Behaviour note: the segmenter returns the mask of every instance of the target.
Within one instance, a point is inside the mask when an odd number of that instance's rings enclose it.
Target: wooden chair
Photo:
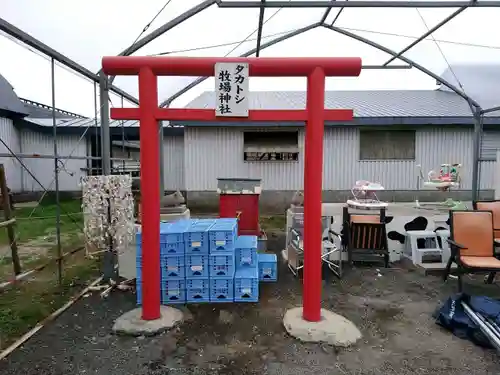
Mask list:
[[[388,267],[389,260],[389,256],[385,218],[385,209],[381,209],[379,214],[350,214],[348,207],[344,207],[343,212],[343,244],[348,254],[348,258],[350,265],[355,261],[373,262],[382,258],[386,267]]]
[[[500,271],[500,260],[494,256],[494,240],[493,217],[492,211],[461,211],[455,210],[450,212],[450,239],[448,240],[451,250],[451,256],[447,264],[443,279],[446,280],[451,271],[451,267],[454,262],[457,266],[458,286],[459,292],[463,289],[462,274],[479,273],[492,273]]]

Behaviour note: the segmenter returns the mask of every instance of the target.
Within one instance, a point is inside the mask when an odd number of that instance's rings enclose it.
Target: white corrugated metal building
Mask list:
[[[46,105],[17,97],[11,85],[0,74],[0,161],[5,167],[8,186],[15,193],[35,193],[55,190],[54,169],[54,159],[50,157],[54,152],[52,108]],[[61,158],[59,162],[59,181],[60,191],[73,192],[80,190],[80,178],[87,175],[93,169],[98,172],[101,162],[86,160],[82,157],[91,156],[96,158],[100,155],[99,130],[94,119],[90,119],[56,108],[57,140],[58,154]],[[165,155],[165,189],[170,190],[183,189],[183,158],[178,158],[183,152],[183,130],[171,128],[165,131],[164,147]],[[112,152],[114,158],[126,158],[131,160],[125,162],[113,161],[118,170],[124,163],[128,167],[138,167],[139,151],[136,143],[128,140],[138,140],[138,123],[133,121],[123,123],[113,120],[111,130],[113,139]],[[67,156],[78,157],[83,159],[68,159]]]
[[[326,201],[345,202],[355,181],[361,179],[379,182],[386,188],[383,198],[393,201],[410,201],[419,196],[421,200],[443,199],[443,195],[427,190],[418,190],[420,165],[425,177],[430,170],[439,170],[441,163],[460,163],[462,180],[461,189],[454,194],[467,201],[471,197],[473,160],[474,122],[469,104],[457,94],[442,86],[435,90],[375,91],[341,91],[325,92],[325,107],[329,109],[342,108],[354,109],[354,121],[347,123],[325,123],[323,194]],[[209,123],[191,122],[173,122],[172,125],[185,125],[184,140],[185,187],[190,204],[210,204],[215,202],[217,177],[261,178],[263,185],[262,204],[272,206],[287,205],[294,191],[303,189],[304,173],[304,124],[290,124],[230,122]],[[493,197],[494,169],[497,151],[500,147],[500,110],[485,115],[483,120],[484,128],[481,151],[480,181],[481,197]],[[487,108],[497,105],[500,97],[500,69],[490,70],[488,74],[484,74],[486,67],[455,67],[455,75],[459,74],[465,91]],[[296,109],[305,108],[305,92],[251,92],[249,109]],[[217,102],[214,92],[206,92],[188,104],[188,108],[214,108]],[[296,154],[296,160],[280,161],[264,160],[275,152],[279,156]],[[449,71],[442,75],[449,79]],[[256,162],[255,157],[264,158]]]
[[[440,88],[436,90],[418,91],[343,91],[327,92],[325,102],[326,108],[353,108],[355,113],[354,121],[343,124],[335,123],[325,124],[324,156],[324,181],[325,199],[331,201],[344,201],[356,180],[363,179],[380,182],[387,190],[384,198],[397,201],[415,199],[418,181],[418,164],[425,174],[443,163],[462,163],[462,200],[469,197],[472,184],[471,173],[473,161],[473,119],[467,102],[453,92]],[[261,178],[263,185],[262,203],[266,205],[277,206],[287,205],[293,192],[303,188],[304,168],[304,124],[246,123],[208,123],[172,123],[166,128],[163,145],[164,185],[167,191],[179,189],[186,192],[191,205],[215,205],[217,177]],[[0,114],[0,137],[14,153],[50,155],[53,151],[51,108],[33,102],[23,101],[18,109],[7,106]],[[94,156],[100,153],[98,132],[93,119],[85,119],[64,111],[57,110],[59,155]],[[494,112],[485,116],[481,156],[481,188],[483,195],[491,197],[493,193],[493,174],[497,151],[500,147],[500,113]],[[137,121],[112,122],[113,157],[125,157],[139,161],[138,132]],[[305,108],[305,92],[252,92],[250,106],[256,109],[280,109]],[[3,157],[1,161],[6,166],[9,185],[14,192],[44,191],[34,178],[22,168],[16,159]],[[60,186],[63,191],[79,190],[78,181],[96,164],[85,160],[67,160],[60,173]],[[22,159],[26,166],[48,190],[53,190],[54,163],[52,159]],[[214,93],[206,92],[189,104],[190,108],[213,108],[215,104]],[[254,160],[268,157],[272,152],[292,160]],[[432,199],[428,192],[421,192],[422,199]],[[9,151],[0,143],[0,155]],[[0,109],[6,100],[4,94],[0,99]],[[20,113],[12,117],[12,111]]]

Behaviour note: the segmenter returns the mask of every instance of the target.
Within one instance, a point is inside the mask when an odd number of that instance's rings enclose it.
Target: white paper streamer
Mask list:
[[[131,176],[127,175],[116,175],[102,176],[89,176],[81,178],[82,194],[82,209],[84,216],[84,233],[87,239],[97,247],[97,252],[107,251],[112,243],[113,251],[120,252],[126,248],[134,238],[135,234],[134,217],[134,201],[131,188],[132,182]],[[109,216],[110,220],[108,220],[108,203],[110,208]]]

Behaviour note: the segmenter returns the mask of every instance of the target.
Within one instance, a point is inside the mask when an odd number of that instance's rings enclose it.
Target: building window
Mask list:
[[[271,161],[298,161],[299,150],[298,141],[298,131],[249,131],[244,133],[244,151],[243,155],[244,161],[252,162]]]
[[[360,130],[360,160],[415,160],[415,130]]]

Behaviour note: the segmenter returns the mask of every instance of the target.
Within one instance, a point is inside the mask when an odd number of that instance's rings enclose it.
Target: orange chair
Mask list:
[[[479,201],[473,202],[473,210],[481,210],[492,211],[493,215],[493,221],[494,235],[495,239],[494,242],[494,246],[500,246],[500,200],[493,200],[489,201]],[[489,274],[485,281],[486,283],[491,284],[495,277],[495,272]],[[496,253],[496,256],[499,257],[499,253]]]
[[[500,200],[493,200],[491,201],[479,201],[473,202],[473,209],[481,211],[491,211],[493,215],[493,220],[494,236],[496,239],[500,239]]]
[[[491,273],[500,271],[500,260],[494,256],[494,240],[493,217],[492,211],[450,211],[450,238],[448,241],[451,248],[451,256],[448,262],[444,275],[445,282],[451,271],[451,267],[454,262],[457,266],[458,286],[460,292],[463,288],[462,281],[462,274],[479,273]]]

